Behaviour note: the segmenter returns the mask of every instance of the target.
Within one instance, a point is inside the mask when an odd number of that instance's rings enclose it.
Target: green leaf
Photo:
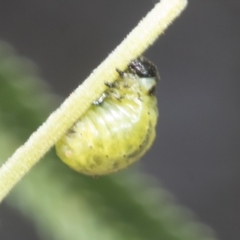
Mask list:
[[[43,239],[72,240],[87,239],[110,240],[144,240],[148,239],[155,240],[213,240],[214,238],[208,228],[196,222],[188,211],[183,209],[175,204],[171,195],[161,188],[159,183],[133,167],[119,173],[94,179],[75,172],[63,164],[56,156],[54,150],[44,157],[30,172],[11,193],[7,199],[8,202],[34,221]],[[24,59],[17,57],[8,45],[0,42],[0,127],[1,131],[0,138],[0,156],[1,162],[9,156],[17,146],[22,145],[27,138],[47,117],[56,106],[59,99],[48,91],[47,87],[36,75],[33,64]]]

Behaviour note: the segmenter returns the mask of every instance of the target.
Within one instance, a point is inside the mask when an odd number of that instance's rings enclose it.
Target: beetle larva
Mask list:
[[[137,160],[149,149],[153,142],[155,137],[155,129],[158,115],[157,104],[157,100],[154,94],[155,87],[159,76],[155,65],[144,57],[140,57],[130,62],[126,71],[117,70],[119,74],[119,78],[113,83],[104,83],[109,87],[91,106],[87,111],[61,139],[56,144],[56,151],[58,156],[68,165],[73,169],[84,174],[96,176],[108,174],[119,170],[125,168]]]

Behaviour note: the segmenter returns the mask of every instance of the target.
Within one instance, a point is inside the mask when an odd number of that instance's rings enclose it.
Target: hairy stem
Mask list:
[[[130,33],[114,51],[93,71],[83,84],[78,87],[63,103],[56,111],[51,114],[44,124],[39,127],[37,131],[32,134],[25,144],[20,147],[16,151],[0,169],[0,203],[11,189],[54,144],[74,123],[88,108],[93,101],[98,98],[105,89],[104,80],[109,78],[113,81],[117,78],[116,67],[120,69],[125,69],[128,63],[143,53],[172,22],[180,14],[187,4],[187,0],[162,0],[161,2],[155,5],[154,9],[148,13],[146,17],[140,21],[136,28],[131,31]]]

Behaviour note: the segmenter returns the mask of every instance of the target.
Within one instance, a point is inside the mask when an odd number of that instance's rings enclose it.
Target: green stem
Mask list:
[[[116,67],[120,69],[125,69],[128,63],[143,53],[172,22],[175,18],[179,16],[187,4],[187,0],[163,0],[156,5],[138,25],[108,57],[92,73],[64,102],[56,111],[51,114],[44,124],[39,127],[37,131],[32,134],[25,144],[20,147],[7,161],[0,169],[0,203],[13,187],[31,168],[55,143],[74,123],[88,108],[93,101],[98,98],[105,89],[104,80],[109,78],[113,81],[117,78]]]

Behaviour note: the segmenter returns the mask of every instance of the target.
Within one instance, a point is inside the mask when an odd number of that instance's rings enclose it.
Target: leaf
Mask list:
[[[157,182],[134,168],[116,174],[95,179],[76,173],[63,164],[56,156],[53,150],[40,161],[12,192],[6,200],[34,221],[44,239],[71,240],[87,239],[110,240],[144,240],[148,239],[155,240],[214,240],[211,231],[201,224],[195,222],[188,210],[184,210],[175,204],[171,195],[161,188]],[[18,146],[23,143],[27,138],[46,118],[60,100],[49,92],[47,88],[34,72],[33,64],[26,60],[15,56],[11,48],[4,43],[0,43],[0,127],[1,131],[0,140],[1,149],[0,153],[1,161],[7,157]]]

